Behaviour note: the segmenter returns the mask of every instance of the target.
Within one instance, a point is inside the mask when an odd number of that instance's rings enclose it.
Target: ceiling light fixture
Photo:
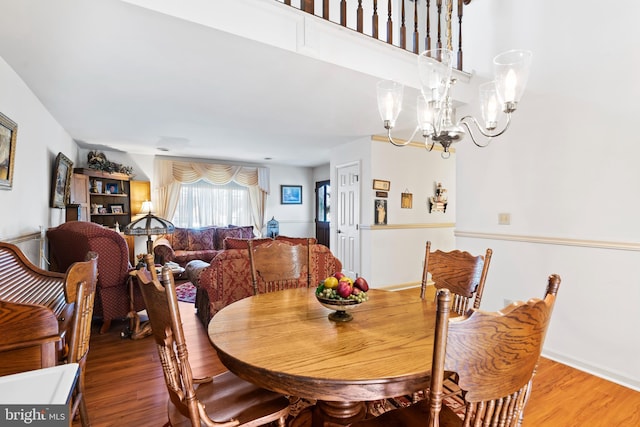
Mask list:
[[[407,142],[395,142],[390,134],[402,107],[403,87],[400,83],[387,80],[379,82],[377,88],[378,107],[385,128],[388,132],[388,139],[394,146],[405,146],[411,142],[418,131],[423,135],[426,150],[431,151],[436,143],[443,147],[442,158],[450,157],[449,146],[459,141],[468,133],[476,146],[485,148],[493,138],[502,135],[509,127],[511,120],[511,114],[515,111],[526,86],[532,54],[529,50],[511,50],[498,55],[494,59],[494,80],[479,86],[479,97],[484,127],[472,116],[466,116],[456,121],[450,93],[451,85],[455,83],[455,79],[451,77],[454,53],[448,49],[435,49],[425,51],[418,56],[418,67],[421,90],[417,100],[417,115],[418,125]],[[497,131],[499,108],[508,116],[504,129]],[[488,139],[482,143],[478,142],[472,131],[471,122],[479,133]]]

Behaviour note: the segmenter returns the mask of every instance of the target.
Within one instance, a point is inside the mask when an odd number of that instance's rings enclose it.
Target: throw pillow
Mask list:
[[[171,239],[172,245],[173,250],[186,250],[189,244],[188,229],[186,228],[175,228],[174,232]]]
[[[193,251],[206,250],[212,250],[216,248],[214,248],[216,232],[216,227],[206,227],[208,228],[194,229],[189,229],[188,236],[189,246],[189,250]]]
[[[228,228],[233,228],[240,229],[241,231],[241,238],[249,239],[255,237],[253,231],[253,226],[241,226],[231,225],[232,224],[228,225]]]
[[[242,238],[242,232],[241,228],[237,227],[231,228],[221,227],[216,228],[216,239],[215,249],[220,250],[224,248],[224,241],[227,237],[238,238]]]

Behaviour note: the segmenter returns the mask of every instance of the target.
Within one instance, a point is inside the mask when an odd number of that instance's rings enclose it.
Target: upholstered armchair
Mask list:
[[[86,253],[92,251],[98,253],[98,272],[97,289],[94,310],[94,315],[103,319],[103,324],[99,333],[105,333],[109,328],[112,320],[126,318],[131,309],[128,284],[131,268],[128,247],[124,238],[117,232],[92,222],[76,221],[71,221],[50,229],[46,233],[49,244],[49,252],[52,271],[64,272],[73,262],[84,261]],[[144,303],[138,287],[134,287],[134,311],[144,310]]]

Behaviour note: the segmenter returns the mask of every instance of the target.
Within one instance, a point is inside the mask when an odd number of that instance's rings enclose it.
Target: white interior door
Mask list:
[[[358,163],[355,163],[337,167],[337,222],[337,245],[335,253],[342,263],[345,274],[355,277],[355,275],[360,273],[359,224],[359,209],[360,205],[359,198],[360,191],[359,182],[360,167]]]

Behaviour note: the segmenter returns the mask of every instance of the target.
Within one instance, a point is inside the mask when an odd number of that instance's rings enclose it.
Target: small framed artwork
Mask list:
[[[373,182],[373,190],[389,191],[390,189],[390,181],[389,181],[374,179]]]
[[[375,195],[377,196],[375,197],[386,198],[388,197],[388,192],[384,191],[376,191]]]
[[[73,162],[60,151],[57,156],[55,161],[52,180],[51,195],[51,208],[57,208],[64,209],[69,202],[70,192],[70,186]]]
[[[401,193],[401,208],[410,209],[412,208],[412,193],[406,192]]]
[[[302,204],[302,185],[281,185],[281,204]]]
[[[17,132],[17,124],[0,112],[0,189],[12,190],[14,166],[15,151]]]
[[[108,194],[119,194],[119,185],[116,183],[106,183],[105,193]]]
[[[375,212],[374,210],[375,225],[387,225],[387,200],[381,199],[376,199],[375,202]]]
[[[111,213],[116,214],[120,214],[124,213],[124,205],[122,204],[109,204],[109,208]]]
[[[98,213],[101,214],[107,214],[107,209],[104,207],[99,207],[98,209]]]

